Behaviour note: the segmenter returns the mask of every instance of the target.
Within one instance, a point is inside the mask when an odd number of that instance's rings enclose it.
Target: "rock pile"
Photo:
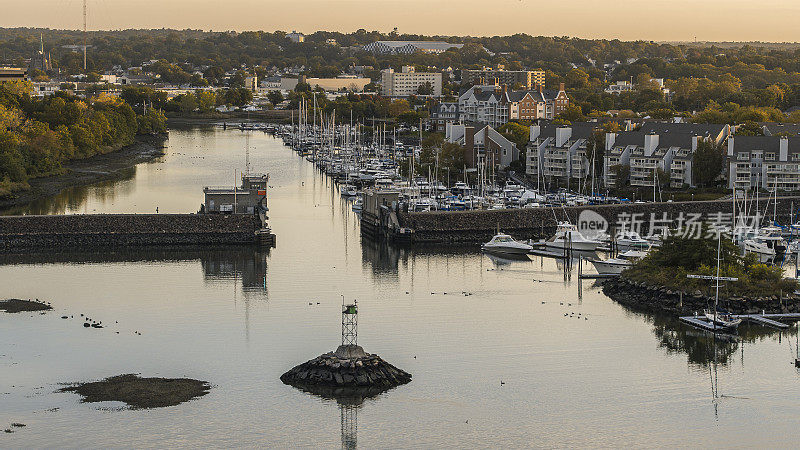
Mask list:
[[[689,292],[681,292],[657,286],[651,286],[622,278],[604,280],[603,287],[603,293],[615,301],[627,306],[641,310],[662,313],[673,313],[689,315],[713,306],[714,298],[702,295],[701,291]],[[757,314],[763,311],[771,312],[788,313],[800,312],[800,295],[789,293],[780,298],[776,296],[767,296],[752,298],[745,298],[735,297],[724,300],[724,308],[736,314]]]
[[[411,381],[412,375],[386,362],[376,355],[367,353],[358,345],[342,345],[334,352],[329,352],[295,367],[283,374],[280,378],[283,383],[326,397],[334,397],[352,394],[352,390],[358,390],[360,396],[368,397]]]

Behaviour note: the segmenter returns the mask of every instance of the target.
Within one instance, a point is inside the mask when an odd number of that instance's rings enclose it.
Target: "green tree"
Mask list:
[[[735,134],[737,136],[763,136],[763,131],[761,127],[757,122],[749,121],[737,126]]]
[[[194,94],[190,92],[177,96],[177,101],[180,111],[184,113],[190,113],[194,111],[198,108],[198,103],[196,98]]]
[[[216,104],[216,94],[212,91],[196,91],[195,94],[197,105],[198,110],[201,112],[209,112],[213,110]]]
[[[284,98],[282,93],[278,90],[273,90],[268,92],[267,97],[270,102],[271,103],[276,106],[284,101]]]
[[[626,165],[618,164],[610,167],[610,169],[615,175],[615,187],[619,189],[625,187],[628,181],[630,173],[630,166]]]
[[[426,82],[426,83],[420,85],[417,90],[417,94],[421,95],[425,95],[428,96],[433,95],[434,92],[432,84],[430,82]]]
[[[697,148],[692,157],[692,173],[695,184],[700,187],[710,187],[715,185],[717,179],[724,169],[725,155],[723,147],[705,139],[701,139],[698,143]]]

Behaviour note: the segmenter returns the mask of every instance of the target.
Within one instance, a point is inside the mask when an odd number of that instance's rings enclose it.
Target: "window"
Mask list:
[[[746,152],[739,152],[737,155],[738,160],[744,160],[748,159],[748,153]]]
[[[775,153],[769,152],[767,153],[765,153],[765,158],[763,158],[767,161],[774,161],[775,159]]]

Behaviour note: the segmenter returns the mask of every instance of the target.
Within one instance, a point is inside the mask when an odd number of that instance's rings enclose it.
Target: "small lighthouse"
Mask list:
[[[358,344],[358,302],[346,303],[343,296],[341,319],[341,343],[335,352],[329,352],[295,367],[283,374],[280,379],[286,384],[326,397],[352,396],[357,393],[359,397],[369,397],[411,381],[411,375],[382,360],[379,356],[367,353]]]

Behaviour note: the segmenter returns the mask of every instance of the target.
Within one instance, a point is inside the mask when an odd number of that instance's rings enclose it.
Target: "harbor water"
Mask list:
[[[0,257],[0,298],[36,298],[53,303],[54,312],[0,315],[0,430],[15,422],[27,425],[0,435],[0,447],[227,447],[328,448],[354,444],[363,448],[500,447],[692,447],[795,446],[796,421],[800,413],[800,375],[794,365],[796,333],[743,324],[739,339],[713,337],[668,318],[628,310],[603,295],[597,280],[578,280],[577,267],[565,270],[562,261],[539,257],[519,261],[481,254],[478,247],[403,249],[360,240],[358,219],[331,180],[277,139],[261,132],[201,127],[171,130],[165,156],[133,168],[122,180],[68,190],[14,212],[35,214],[150,213],[196,213],[206,185],[233,185],[245,164],[245,145],[249,145],[252,170],[269,172],[269,217],[278,247],[265,252],[254,248],[164,249],[30,254]],[[358,344],[414,376],[412,381],[350,409],[281,384],[279,376],[293,366],[333,349],[339,344],[342,296],[359,304]],[[148,376],[197,378],[214,385],[207,395],[173,407],[137,410],[115,403],[82,403],[76,394],[55,392],[65,383],[92,380],[130,372]],[[103,329],[83,328],[80,313],[103,322]]]

